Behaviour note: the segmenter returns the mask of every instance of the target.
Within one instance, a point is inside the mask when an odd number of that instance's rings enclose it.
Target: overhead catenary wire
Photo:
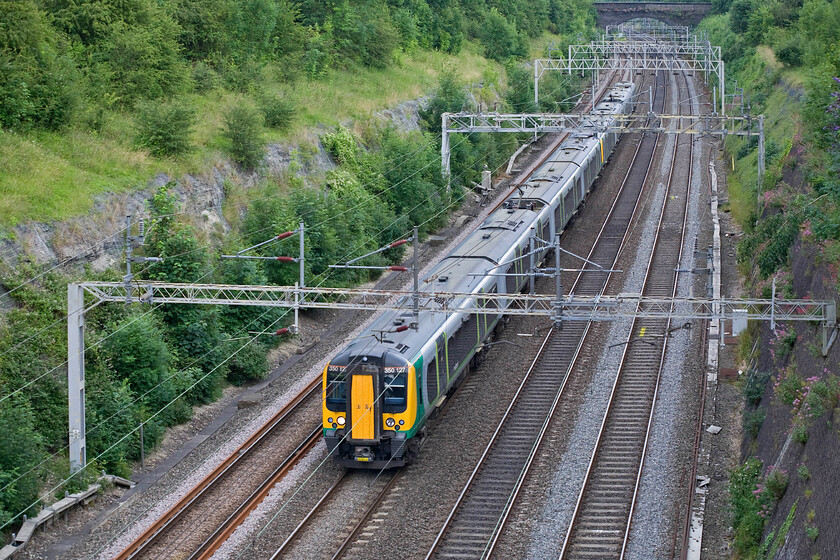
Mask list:
[[[245,343],[238,349],[176,396],[176,397],[142,422],[144,425],[155,418],[219,368],[256,340],[258,335],[253,337]],[[99,454],[86,465],[83,470],[95,462],[129,437],[134,434],[136,430],[132,430],[113,444]],[[17,519],[17,517],[30,509],[39,503],[42,500],[39,498],[30,504],[22,511],[10,518],[7,522],[0,526],[0,531]],[[46,492],[46,494],[51,494],[75,477],[79,473],[74,473],[63,479],[56,485]],[[283,318],[281,316],[271,324],[271,328]],[[267,334],[271,329],[267,329],[260,334]]]
[[[221,364],[209,372],[201,378],[195,383],[188,388],[188,390],[195,386],[196,384],[205,378],[211,373],[232,357],[237,353],[243,348],[252,342],[255,339],[251,339],[249,342],[244,345],[230,356],[224,360],[223,360],[222,364]],[[96,457],[98,458],[100,457],[112,449],[116,445],[132,434],[136,431],[136,430],[137,429],[133,430],[127,434],[117,442],[101,453]],[[155,417],[161,412],[167,408],[176,400],[185,394],[185,392],[182,392],[181,394],[172,401],[166,404],[163,408],[153,415],[148,419],[146,421],[150,420]],[[150,313],[159,307],[162,304],[158,304],[158,305],[142,315],[136,318],[132,322],[136,321],[137,320],[143,316],[149,313]],[[440,214],[448,210],[448,208],[445,208],[427,220],[425,221],[427,222],[433,219],[439,215]],[[132,323],[128,323],[128,324],[122,326],[121,328],[114,332],[109,334],[107,338],[111,336],[123,328],[124,328]],[[277,320],[278,321],[288,313],[288,311],[287,311],[273,323],[271,324],[276,324]],[[101,343],[106,339],[99,340],[95,345],[91,345],[89,348]],[[205,276],[213,272],[217,267],[208,272],[203,276]],[[408,179],[416,174],[416,171],[415,173],[404,179],[403,181]],[[47,374],[52,372],[53,371],[58,368],[54,368],[54,369],[49,372],[47,372]],[[437,193],[431,193],[433,194],[429,197],[437,195],[435,194]],[[428,164],[422,168],[421,169],[421,170],[428,166]],[[146,395],[145,394],[142,396],[137,398],[141,398]],[[387,227],[382,230],[386,229],[391,226],[386,226]],[[68,480],[73,477],[68,477],[67,481]],[[326,276],[323,281],[322,282],[326,280]],[[60,485],[56,487],[56,488],[61,486]],[[31,384],[30,382],[27,386]],[[64,364],[61,364],[59,367]],[[394,186],[396,185],[392,185],[392,187]],[[261,333],[259,334],[263,334],[265,333]],[[64,363],[66,364],[67,362]],[[33,382],[35,381],[34,379]],[[99,427],[98,425],[97,428]],[[16,515],[15,518],[17,517]]]
[[[319,276],[326,275],[326,277],[324,277],[319,285],[323,284],[327,280],[329,276],[332,272],[330,270],[326,270]],[[444,208],[435,215],[429,218],[427,221],[430,221],[435,218],[439,215],[447,211],[448,208]],[[142,513],[141,513],[126,525],[126,527],[136,521]],[[349,251],[341,260],[354,253],[356,251]],[[104,549],[105,547],[109,546],[113,539],[110,542],[105,544],[97,553]],[[382,231],[383,231],[395,223],[393,222],[384,227]],[[434,192],[430,197],[435,195]],[[489,150],[484,154],[489,153]],[[496,168],[498,171],[499,167]]]

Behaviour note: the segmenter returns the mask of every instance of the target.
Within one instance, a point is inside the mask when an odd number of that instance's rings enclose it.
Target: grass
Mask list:
[[[244,95],[221,90],[215,90],[202,95],[190,94],[185,99],[196,111],[197,121],[191,138],[197,149],[177,161],[155,158],[134,146],[134,119],[130,111],[108,111],[102,131],[94,132],[72,128],[59,133],[32,131],[18,134],[0,130],[0,232],[28,220],[43,221],[59,220],[84,214],[92,208],[95,197],[106,192],[120,192],[144,187],[151,178],[162,172],[174,177],[187,173],[201,173],[220,157],[226,146],[220,132],[225,110],[233,104],[241,102]],[[378,111],[429,93],[437,84],[440,74],[450,67],[467,83],[479,82],[485,75],[500,76],[502,67],[480,56],[478,45],[468,43],[457,56],[419,50],[410,54],[400,54],[395,64],[386,69],[355,68],[332,71],[319,80],[304,79],[290,85],[271,78],[277,75],[276,68],[266,67],[262,93],[284,95],[298,106],[299,114],[293,129],[286,131],[267,130],[264,136],[267,141],[309,142],[305,129],[315,126],[333,126],[346,121],[363,119]]]
[[[739,138],[727,139],[729,157],[728,163],[730,172],[728,179],[730,208],[733,217],[739,224],[745,224],[749,221],[750,213],[756,209],[757,205],[756,187],[757,183],[757,150],[752,150],[744,157],[735,159],[735,169],[732,173],[732,154],[737,154],[739,149],[747,140]],[[783,155],[785,147],[794,136],[798,128],[798,113],[800,106],[798,102],[790,97],[784,88],[773,88],[772,92],[767,98],[762,113],[765,117],[765,144],[775,143],[779,150],[777,155]],[[766,171],[770,172],[774,161],[768,157]],[[751,74],[758,75],[762,74],[762,69],[755,69]],[[750,89],[750,84],[745,84],[745,89]],[[756,62],[762,58],[758,56]]]

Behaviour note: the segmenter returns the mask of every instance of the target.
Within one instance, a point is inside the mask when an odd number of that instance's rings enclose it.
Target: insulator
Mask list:
[[[293,235],[295,233],[292,231],[288,231],[283,233],[282,233],[277,236],[277,239],[280,240],[287,238]]]
[[[281,328],[274,333],[279,336],[289,334],[290,331],[289,328]]]
[[[403,325],[398,327],[395,329],[395,332],[400,333],[398,332],[403,332],[409,329],[410,327],[407,325]]]
[[[388,247],[390,248],[394,248],[403,244],[408,243],[409,240],[405,239],[391,243]]]
[[[295,262],[296,259],[292,257],[286,256],[280,256],[275,259],[281,262]]]
[[[397,266],[391,266],[387,268],[389,269],[387,270],[403,272],[408,270],[408,268],[407,267]]]

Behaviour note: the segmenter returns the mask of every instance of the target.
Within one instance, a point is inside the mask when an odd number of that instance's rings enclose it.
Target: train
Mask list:
[[[635,85],[631,82],[614,83],[592,110],[592,124],[570,135],[544,160],[526,182],[424,277],[420,289],[475,294],[449,313],[421,311],[416,319],[409,301],[405,310],[383,312],[358,336],[331,358],[323,371],[322,390],[323,436],[329,451],[338,463],[349,468],[383,469],[411,464],[416,458],[429,421],[466,374],[483,360],[483,347],[505,316],[502,304],[496,313],[473,313],[457,312],[469,307],[495,305],[495,300],[480,297],[484,294],[516,293],[528,285],[529,246],[532,235],[547,242],[566,227],[577,211],[620,137],[605,126],[617,114],[631,112]],[[537,263],[545,257],[549,248],[540,242]]]

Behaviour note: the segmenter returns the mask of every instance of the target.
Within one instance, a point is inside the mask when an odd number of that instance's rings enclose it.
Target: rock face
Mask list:
[[[98,197],[94,202],[94,208],[85,216],[50,223],[28,222],[13,228],[13,238],[0,240],[0,262],[12,267],[27,261],[42,264],[90,265],[93,270],[100,271],[116,265],[122,260],[124,252],[126,216],[130,215],[136,219],[148,217],[147,203],[158,187],[174,180],[165,174],[158,174],[145,188],[128,193],[111,193]],[[227,162],[216,163],[203,174],[187,175],[177,178],[173,192],[178,196],[182,210],[202,234],[209,236],[220,236],[230,231],[230,226],[223,214],[226,184],[234,184],[246,189],[254,187],[263,179],[293,173],[315,183],[326,173],[335,168],[335,163],[320,143],[318,130],[311,130],[302,144],[270,144],[267,148],[261,172],[244,172]],[[403,103],[374,115],[402,132],[419,131],[419,107],[425,102],[423,98]]]

